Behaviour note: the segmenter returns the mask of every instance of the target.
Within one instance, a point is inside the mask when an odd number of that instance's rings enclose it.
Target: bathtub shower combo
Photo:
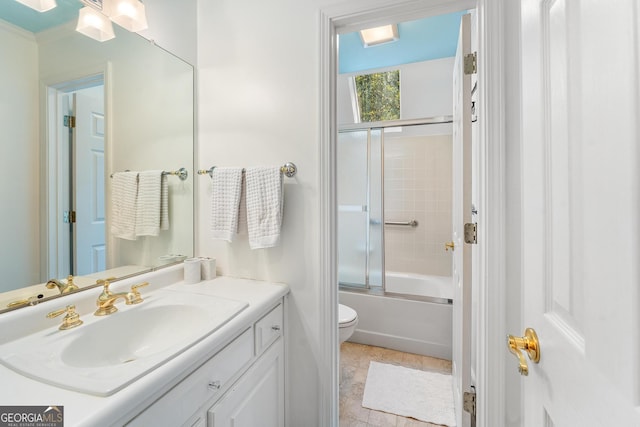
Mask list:
[[[350,341],[447,359],[451,359],[453,285],[451,277],[451,254],[444,250],[444,243],[451,239],[452,139],[449,126],[415,121],[400,121],[364,129],[361,124],[343,128],[338,135],[338,257],[339,301],[357,311],[359,321]],[[449,118],[443,118],[442,123],[449,123]]]

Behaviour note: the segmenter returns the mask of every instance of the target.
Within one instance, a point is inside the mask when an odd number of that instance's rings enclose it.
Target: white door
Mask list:
[[[639,38],[640,6],[636,0],[524,0],[522,4],[522,179],[522,291],[523,326],[535,329],[540,343],[540,362],[536,364],[527,359],[530,374],[522,377],[524,426],[536,427],[547,426],[640,426],[640,238],[638,233],[640,208],[640,133]],[[518,369],[516,358],[508,369]],[[523,330],[509,332],[520,336]]]
[[[74,274],[81,275],[106,270],[105,243],[104,144],[104,115],[103,86],[97,86],[75,92],[75,109],[76,123],[73,146],[74,150],[74,209],[76,213],[76,220],[74,228],[74,252],[75,256],[74,269]]]
[[[453,248],[452,277],[454,289],[453,310],[453,326],[452,365],[453,387],[457,426],[467,426],[470,422],[469,414],[463,411],[463,392],[470,391],[471,307],[471,246],[464,241],[464,223],[471,223],[471,183],[471,76],[464,73],[464,56],[471,52],[471,27],[470,14],[461,17],[460,33],[454,66],[453,89],[453,197],[452,216]]]

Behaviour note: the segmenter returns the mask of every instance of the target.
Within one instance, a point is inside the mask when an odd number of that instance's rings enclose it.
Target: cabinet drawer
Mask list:
[[[255,325],[255,347],[256,355],[260,355],[272,343],[283,334],[283,307],[281,303],[267,314],[260,319]]]
[[[132,421],[129,426],[171,425],[181,425],[195,413],[201,405],[220,393],[230,381],[253,357],[253,342],[251,328],[247,330],[185,379]]]

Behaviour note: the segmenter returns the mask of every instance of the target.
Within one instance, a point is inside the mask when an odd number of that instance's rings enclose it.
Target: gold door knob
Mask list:
[[[540,350],[538,338],[535,330],[531,328],[526,328],[524,337],[515,337],[511,335],[507,335],[507,343],[509,351],[519,359],[519,371],[521,375],[526,376],[528,375],[528,364],[521,351],[522,350],[526,351],[529,359],[535,363],[538,363],[540,359]]]
[[[453,241],[445,243],[445,251],[448,251],[450,248],[453,252],[455,249],[455,245]]]

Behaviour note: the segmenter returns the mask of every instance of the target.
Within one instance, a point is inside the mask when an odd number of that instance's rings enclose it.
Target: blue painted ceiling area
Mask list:
[[[389,43],[365,48],[358,32],[339,35],[339,73],[353,73],[365,70],[396,66],[402,64],[424,61],[455,56],[458,39],[460,17],[466,13],[465,11],[430,17],[419,20],[398,23],[399,40]]]
[[[46,12],[39,12],[13,0],[2,0],[0,3],[0,19],[31,32],[36,33],[62,24],[71,20],[77,20],[78,14],[78,10],[83,6],[79,0],[56,0],[58,6]]]

